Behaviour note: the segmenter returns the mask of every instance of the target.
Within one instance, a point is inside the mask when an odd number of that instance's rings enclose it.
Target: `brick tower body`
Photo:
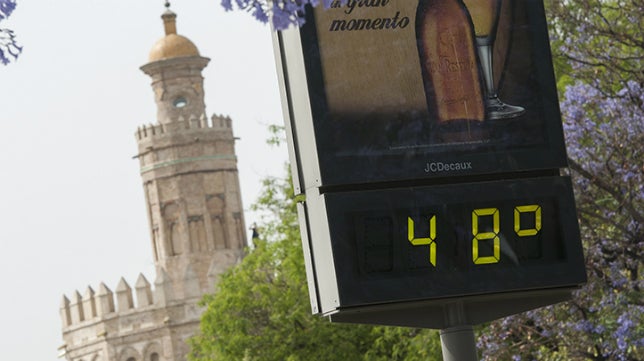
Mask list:
[[[122,278],[113,291],[102,283],[95,289],[89,286],[83,294],[77,291],[71,297],[63,296],[60,310],[64,343],[60,352],[70,361],[184,361],[189,350],[186,340],[197,332],[202,311],[197,303],[205,293],[212,293],[219,275],[242,259],[246,238],[231,121],[229,117],[213,115],[210,119],[206,118],[202,71],[210,60],[200,55],[195,45],[188,39],[176,33],[176,14],[168,10],[162,16],[166,35],[156,43],[150,53],[149,62],[140,69],[151,77],[158,112],[156,124],[140,127],[135,133],[151,233],[153,255],[156,266],[156,278],[153,285],[141,274],[132,287]]]

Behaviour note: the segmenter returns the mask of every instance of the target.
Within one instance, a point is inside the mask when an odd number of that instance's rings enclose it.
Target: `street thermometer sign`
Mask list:
[[[275,33],[274,39],[295,189],[305,200],[298,205],[313,313],[328,315],[336,321],[442,328],[446,325],[445,305],[460,304],[462,322],[477,323],[567,299],[572,289],[585,282],[586,276],[571,183],[560,171],[568,167],[542,2],[534,0],[350,0],[331,2],[330,8],[308,8],[304,27]]]

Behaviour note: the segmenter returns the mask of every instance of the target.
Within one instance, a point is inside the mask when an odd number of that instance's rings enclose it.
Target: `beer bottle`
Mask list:
[[[430,119],[432,122],[433,140],[446,142],[457,141],[480,140],[486,136],[483,127],[485,112],[481,77],[479,69],[472,23],[467,10],[461,0],[420,0],[417,8],[416,21],[416,35],[424,87]]]

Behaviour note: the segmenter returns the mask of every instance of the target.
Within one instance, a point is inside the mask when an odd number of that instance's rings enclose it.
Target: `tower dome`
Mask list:
[[[176,14],[168,9],[162,16],[166,35],[155,43],[149,54],[149,61],[151,62],[173,58],[193,56],[200,56],[198,49],[192,41],[185,37],[177,34],[176,27]]]

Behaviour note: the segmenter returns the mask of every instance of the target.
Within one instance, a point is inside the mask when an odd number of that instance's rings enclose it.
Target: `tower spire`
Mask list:
[[[167,0],[165,2],[166,11],[161,16],[163,20],[165,33],[167,35],[173,34],[177,34],[176,25],[176,19],[177,15],[170,9],[170,2]]]

